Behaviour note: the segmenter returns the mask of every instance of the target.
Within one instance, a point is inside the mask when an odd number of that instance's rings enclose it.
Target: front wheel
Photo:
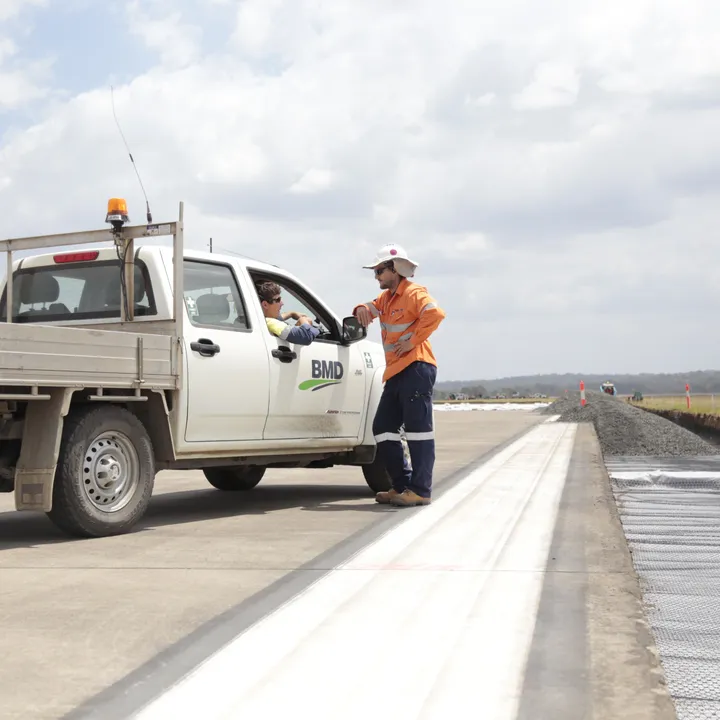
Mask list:
[[[153,448],[147,432],[141,421],[127,409],[114,406],[100,406],[75,410],[65,420],[54,482],[52,508],[47,514],[51,521],[70,535],[85,537],[99,537],[122,534],[129,531],[141,518],[149,505],[154,485],[155,471]]]
[[[210,484],[217,489],[224,491],[247,491],[253,489],[262,479],[265,473],[265,467],[216,467],[203,469],[203,473]]]
[[[377,452],[374,461],[370,464],[365,464],[361,466],[365,480],[370,489],[375,493],[382,492],[386,492],[390,490],[392,486],[392,480]]]
[[[392,481],[390,476],[379,456],[377,451],[373,463],[362,465],[363,474],[367,484],[374,493],[381,492],[388,492],[392,487]],[[405,462],[408,468],[412,467],[410,452],[405,432],[404,427],[400,427],[400,436]]]

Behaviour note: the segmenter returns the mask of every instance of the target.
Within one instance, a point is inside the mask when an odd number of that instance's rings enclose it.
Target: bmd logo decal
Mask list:
[[[335,361],[329,361],[311,360],[311,371],[312,379],[305,380],[297,386],[301,390],[309,390],[314,391],[340,383],[344,373],[344,369],[342,363]]]

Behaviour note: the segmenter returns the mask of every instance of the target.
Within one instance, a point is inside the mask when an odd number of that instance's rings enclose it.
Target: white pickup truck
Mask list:
[[[210,484],[222,491],[243,491],[255,487],[269,467],[327,468],[336,465],[359,465],[372,491],[388,489],[391,481],[377,460],[371,425],[382,389],[384,357],[381,345],[366,339],[366,332],[352,316],[342,319],[300,280],[278,267],[235,256],[184,250],[182,204],[178,222],[129,227],[124,213],[112,215],[112,200],[108,214],[110,229],[1,241],[11,268],[0,296],[0,490],[14,492],[16,509],[46,512],[54,523],[73,536],[97,537],[127,532],[140,520],[150,501],[156,472],[165,469],[201,469]],[[291,345],[268,332],[255,286],[266,279],[281,286],[286,307],[312,317],[322,332],[309,346]],[[13,259],[13,252],[60,247],[64,251]],[[135,246],[135,240],[173,235],[173,247],[160,243]]]

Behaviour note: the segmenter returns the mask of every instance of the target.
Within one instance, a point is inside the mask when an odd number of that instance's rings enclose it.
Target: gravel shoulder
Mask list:
[[[625,401],[599,392],[587,392],[586,405],[581,407],[579,393],[574,393],[553,403],[541,411],[543,414],[560,415],[560,422],[588,422],[594,425],[604,456],[650,456],[663,457],[720,455],[720,447],[709,443],[688,430],[677,425],[671,421],[631,405]]]

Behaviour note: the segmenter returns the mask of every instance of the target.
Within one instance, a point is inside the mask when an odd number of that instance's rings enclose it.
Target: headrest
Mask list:
[[[114,277],[106,289],[105,296],[105,303],[110,306],[119,306],[121,297],[120,281],[119,277]],[[134,280],[134,298],[135,304],[139,303],[145,295],[145,285],[142,275],[136,274]]]
[[[203,316],[212,316],[220,320],[224,320],[228,318],[230,313],[230,305],[225,295],[211,294],[200,295],[196,300],[198,315]]]
[[[37,303],[52,303],[58,300],[60,292],[59,284],[56,278],[46,272],[34,273],[23,276],[20,291],[20,295],[21,303],[31,305]]]

